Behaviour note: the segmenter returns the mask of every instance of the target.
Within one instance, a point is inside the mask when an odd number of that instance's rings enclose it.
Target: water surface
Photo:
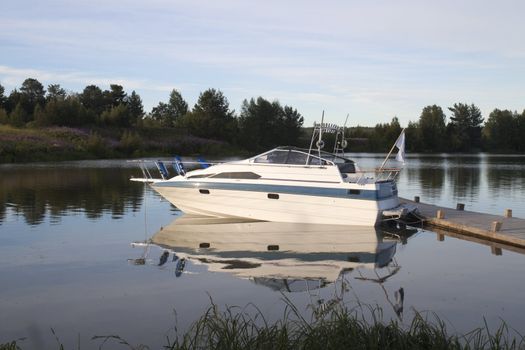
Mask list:
[[[146,186],[128,181],[129,176],[141,174],[133,165],[122,161],[73,162],[0,166],[0,343],[24,337],[23,348],[57,348],[50,329],[54,329],[63,343],[71,349],[79,338],[84,348],[96,347],[90,338],[95,335],[118,334],[133,344],[149,344],[153,349],[164,345],[166,335],[173,336],[175,327],[184,329],[210,305],[210,298],[219,306],[256,304],[270,320],[281,317],[285,296],[310,318],[312,309],[333,300],[354,306],[359,302],[382,306],[386,317],[409,322],[414,310],[435,312],[460,332],[482,325],[484,316],[491,327],[499,324],[500,317],[524,333],[525,316],[524,287],[525,257],[518,252],[503,249],[500,254],[489,246],[458,239],[420,230],[401,240],[383,231],[348,229],[347,236],[332,228],[227,223],[223,235],[218,227],[202,225],[184,226],[187,218]],[[458,202],[466,203],[466,209],[501,214],[505,208],[512,208],[515,216],[525,217],[525,157],[476,155],[460,156],[411,156],[399,179],[399,195],[410,198],[418,194],[423,201],[453,207]],[[381,157],[368,154],[357,154],[353,157],[365,167],[381,164]],[[396,294],[401,288],[404,293],[403,312],[400,316]],[[154,237],[158,245],[130,245]],[[183,258],[187,259],[184,270],[177,274],[177,264]],[[160,267],[159,260],[166,248],[170,257]],[[279,251],[267,251],[269,244],[279,245]],[[211,244],[209,248],[198,248],[202,242]],[[199,232],[190,234],[184,241],[184,232]],[[142,257],[145,264],[133,264]]]

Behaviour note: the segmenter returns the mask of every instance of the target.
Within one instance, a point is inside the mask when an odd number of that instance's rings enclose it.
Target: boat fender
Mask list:
[[[163,162],[159,160],[160,161],[156,161],[155,163],[160,173],[162,178],[165,179],[169,178],[169,174],[167,169]]]
[[[182,274],[185,267],[186,260],[185,258],[181,258],[178,262],[176,267],[175,274],[176,277],[180,277]]]
[[[185,170],[182,162],[180,157],[176,155],[175,160],[173,166],[178,175],[185,176]]]
[[[167,262],[169,255],[169,251],[165,250],[167,251],[164,251],[159,260],[158,266],[162,266],[163,265]]]

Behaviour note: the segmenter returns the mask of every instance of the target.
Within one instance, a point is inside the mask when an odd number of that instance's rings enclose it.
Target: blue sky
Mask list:
[[[307,1],[191,0],[103,1],[61,0],[31,1],[3,1],[0,13],[0,82],[9,92],[31,76],[45,84],[58,83],[68,90],[79,92],[87,85],[95,84],[106,90],[111,82],[121,84],[129,92],[134,89],[141,95],[147,112],[160,101],[166,101],[172,88],[178,89],[192,107],[201,91],[211,87],[221,89],[230,102],[231,108],[239,111],[242,99],[260,96],[297,108],[305,118],[305,126],[319,119],[323,109],[328,121],[342,124],[349,113],[349,125],[372,125],[389,121],[396,115],[405,126],[409,120],[416,121],[423,106],[436,103],[445,109],[456,102],[476,103],[486,116],[495,108],[523,111],[525,105],[525,0],[483,1],[402,1],[334,1]]]

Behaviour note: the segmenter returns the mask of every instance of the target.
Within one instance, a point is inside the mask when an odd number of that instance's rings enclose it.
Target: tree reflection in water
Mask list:
[[[472,156],[461,156],[451,157],[448,159],[449,163],[447,170],[447,176],[449,177],[452,187],[452,196],[454,200],[465,200],[474,201],[479,197],[480,185],[480,177],[482,170],[482,163],[478,155],[474,155]]]
[[[128,211],[137,212],[140,208],[144,192],[144,187],[131,185],[128,179],[133,175],[137,175],[136,169],[132,168],[112,167],[100,167],[89,165],[67,167],[62,164],[58,166],[49,165],[41,166],[9,166],[3,167],[0,179],[0,225],[9,215],[20,216],[30,225],[37,225],[41,223],[48,217],[52,223],[58,223],[63,216],[82,213],[89,219],[96,219],[105,214],[110,214],[113,219],[120,219]]]

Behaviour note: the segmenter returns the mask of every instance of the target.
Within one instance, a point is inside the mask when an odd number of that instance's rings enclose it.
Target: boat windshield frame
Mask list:
[[[293,147],[278,147],[253,157],[249,159],[251,163],[258,164],[272,164],[289,165],[312,166],[325,166],[327,165],[334,166],[338,164],[350,163],[355,164],[355,162],[349,159],[326,152],[321,152],[321,157],[308,151],[309,150]]]

